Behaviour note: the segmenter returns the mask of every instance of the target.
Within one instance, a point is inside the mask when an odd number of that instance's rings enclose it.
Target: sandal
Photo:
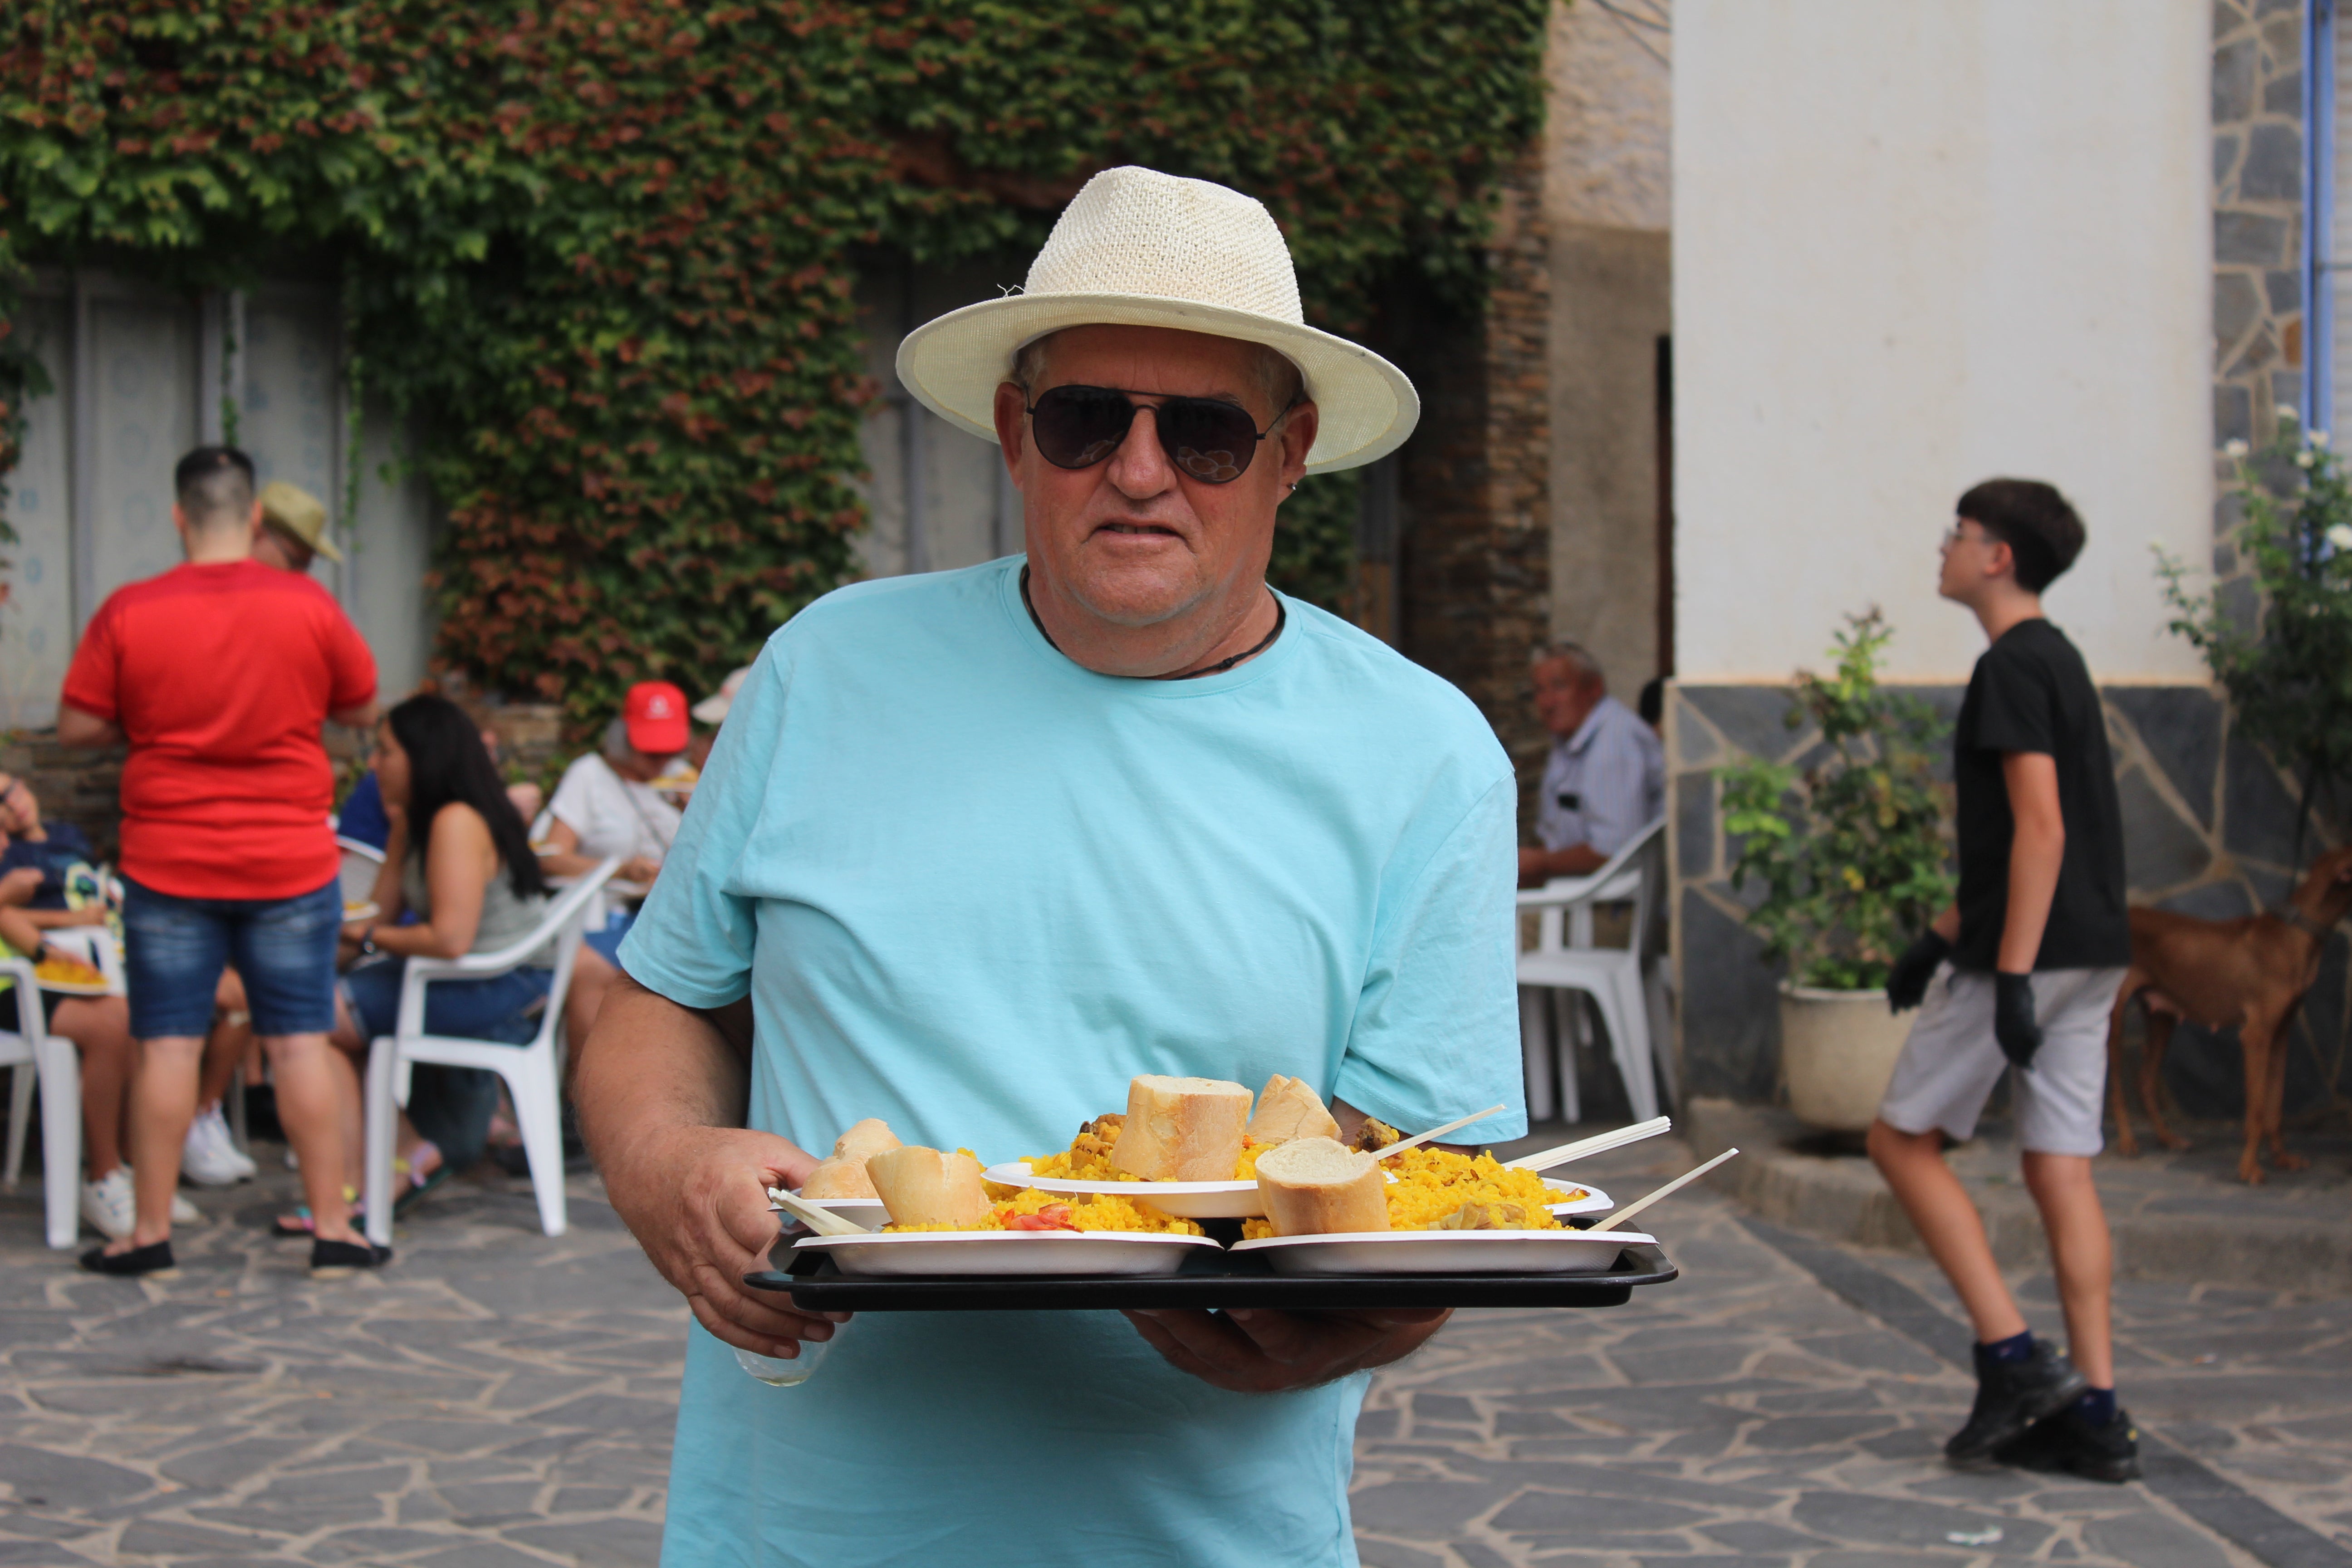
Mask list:
[[[315,1220],[308,1205],[298,1206],[291,1215],[280,1215],[273,1219],[271,1229],[274,1237],[286,1239],[306,1239],[315,1237]],[[346,1185],[342,1194],[347,1205],[357,1205],[360,1199],[359,1190]]]
[[[426,1141],[418,1144],[418,1152],[432,1148],[436,1163],[420,1178],[415,1173],[412,1160],[405,1157],[394,1160],[395,1173],[407,1177],[408,1184],[394,1200],[394,1215],[396,1220],[405,1217],[425,1195],[446,1181],[451,1173],[448,1163],[436,1146]]]

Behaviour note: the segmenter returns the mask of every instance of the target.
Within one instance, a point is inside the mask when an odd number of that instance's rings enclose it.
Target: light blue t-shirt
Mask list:
[[[908,1142],[973,1149],[989,1163],[1062,1149],[1087,1118],[1123,1108],[1133,1074],[1191,1074],[1259,1085],[1278,1070],[1404,1129],[1427,1128],[1500,1100],[1514,1108],[1463,1133],[1491,1143],[1524,1131],[1514,980],[1515,783],[1485,721],[1455,689],[1333,616],[1287,599],[1288,626],[1268,652],[1228,673],[1172,683],[1100,677],[1052,650],[1025,613],[1013,557],[968,570],[861,584],[819,600],[772,637],[734,704],[664,870],[619,956],[633,977],[684,1005],[709,1009],[751,994],[756,1026],[750,1122],[821,1153],[855,1121],[880,1116]],[[665,1564],[1354,1564],[1345,1492],[1363,1378],[1270,1397],[1223,1392],[1168,1366],[1117,1313],[861,1314],[806,1384],[777,1390],[743,1375],[725,1344],[692,1328],[667,1508]]]

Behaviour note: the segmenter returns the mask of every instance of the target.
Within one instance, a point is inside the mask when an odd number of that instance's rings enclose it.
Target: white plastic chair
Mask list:
[[[377,877],[385,858],[382,849],[356,839],[338,835],[336,840],[341,858],[339,872],[341,892],[346,907],[373,901]]]
[[[378,1246],[390,1243],[393,1223],[392,1190],[395,1110],[409,1100],[412,1067],[420,1062],[496,1071],[507,1084],[529,1163],[543,1232],[552,1237],[567,1229],[561,1131],[561,1070],[557,1045],[563,1007],[590,907],[620,863],[609,858],[554,898],[542,921],[530,934],[499,951],[448,959],[407,959],[394,1034],[374,1038],[369,1054],[364,1106],[364,1200],[367,1237]],[[489,978],[520,967],[552,941],[554,949],[553,975],[538,1035],[524,1047],[424,1033],[426,986],[435,981]]]
[[[1554,1043],[1545,1007],[1547,990],[1589,995],[1601,1020],[1635,1120],[1647,1120],[1659,1113],[1655,1073],[1664,1077],[1669,1100],[1676,1096],[1671,1063],[1653,1050],[1649,996],[1643,975],[1664,880],[1661,854],[1664,816],[1644,826],[1601,868],[1584,877],[1555,879],[1544,887],[1517,893],[1517,908],[1539,911],[1537,945],[1517,959],[1529,1116],[1547,1120],[1554,1106]],[[1633,922],[1628,948],[1594,948],[1591,910],[1599,903],[1631,903]],[[1573,1121],[1580,1112],[1572,1058],[1558,1076],[1557,1098],[1564,1116]]]
[[[41,1087],[45,1216],[47,1246],[56,1249],[71,1249],[79,1236],[79,1194],[81,1169],[81,1100],[79,1048],[72,1040],[47,1033],[33,964],[27,957],[0,959],[0,969],[14,976],[18,998],[19,1029],[0,1032],[0,1066],[13,1068],[10,1119],[5,1149],[5,1184],[13,1189],[20,1175],[29,1129],[31,1104],[36,1079]],[[58,928],[43,933],[51,947],[78,955],[100,969],[118,994],[121,986],[121,960],[104,927]]]

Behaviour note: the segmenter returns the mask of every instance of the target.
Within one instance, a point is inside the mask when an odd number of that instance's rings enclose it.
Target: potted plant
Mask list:
[[[1781,1059],[1792,1112],[1812,1126],[1837,1132],[1864,1131],[1874,1115],[1908,1026],[1888,1008],[1884,988],[1892,961],[1953,897],[1943,793],[1932,776],[1933,759],[1944,728],[1923,700],[1879,685],[1880,653],[1894,634],[1874,606],[1833,637],[1834,673],[1798,672],[1787,725],[1817,727],[1821,742],[1795,766],[1757,757],[1720,770],[1725,826],[1736,847],[1730,875],[1735,888],[1761,891],[1746,921],[1764,940],[1766,960],[1787,966],[1781,987]]]

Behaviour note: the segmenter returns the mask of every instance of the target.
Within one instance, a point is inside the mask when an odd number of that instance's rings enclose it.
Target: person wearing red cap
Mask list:
[[[541,847],[541,867],[549,877],[572,876],[592,869],[608,856],[622,858],[618,879],[647,887],[654,881],[683,817],[679,808],[651,785],[688,747],[690,729],[688,697],[677,686],[665,681],[645,681],[629,688],[621,714],[608,725],[600,752],[577,757],[566,769],[532,835]],[[601,931],[591,931],[577,963],[565,1011],[572,1039],[583,1039],[614,976],[614,953],[633,916],[620,916]]]

